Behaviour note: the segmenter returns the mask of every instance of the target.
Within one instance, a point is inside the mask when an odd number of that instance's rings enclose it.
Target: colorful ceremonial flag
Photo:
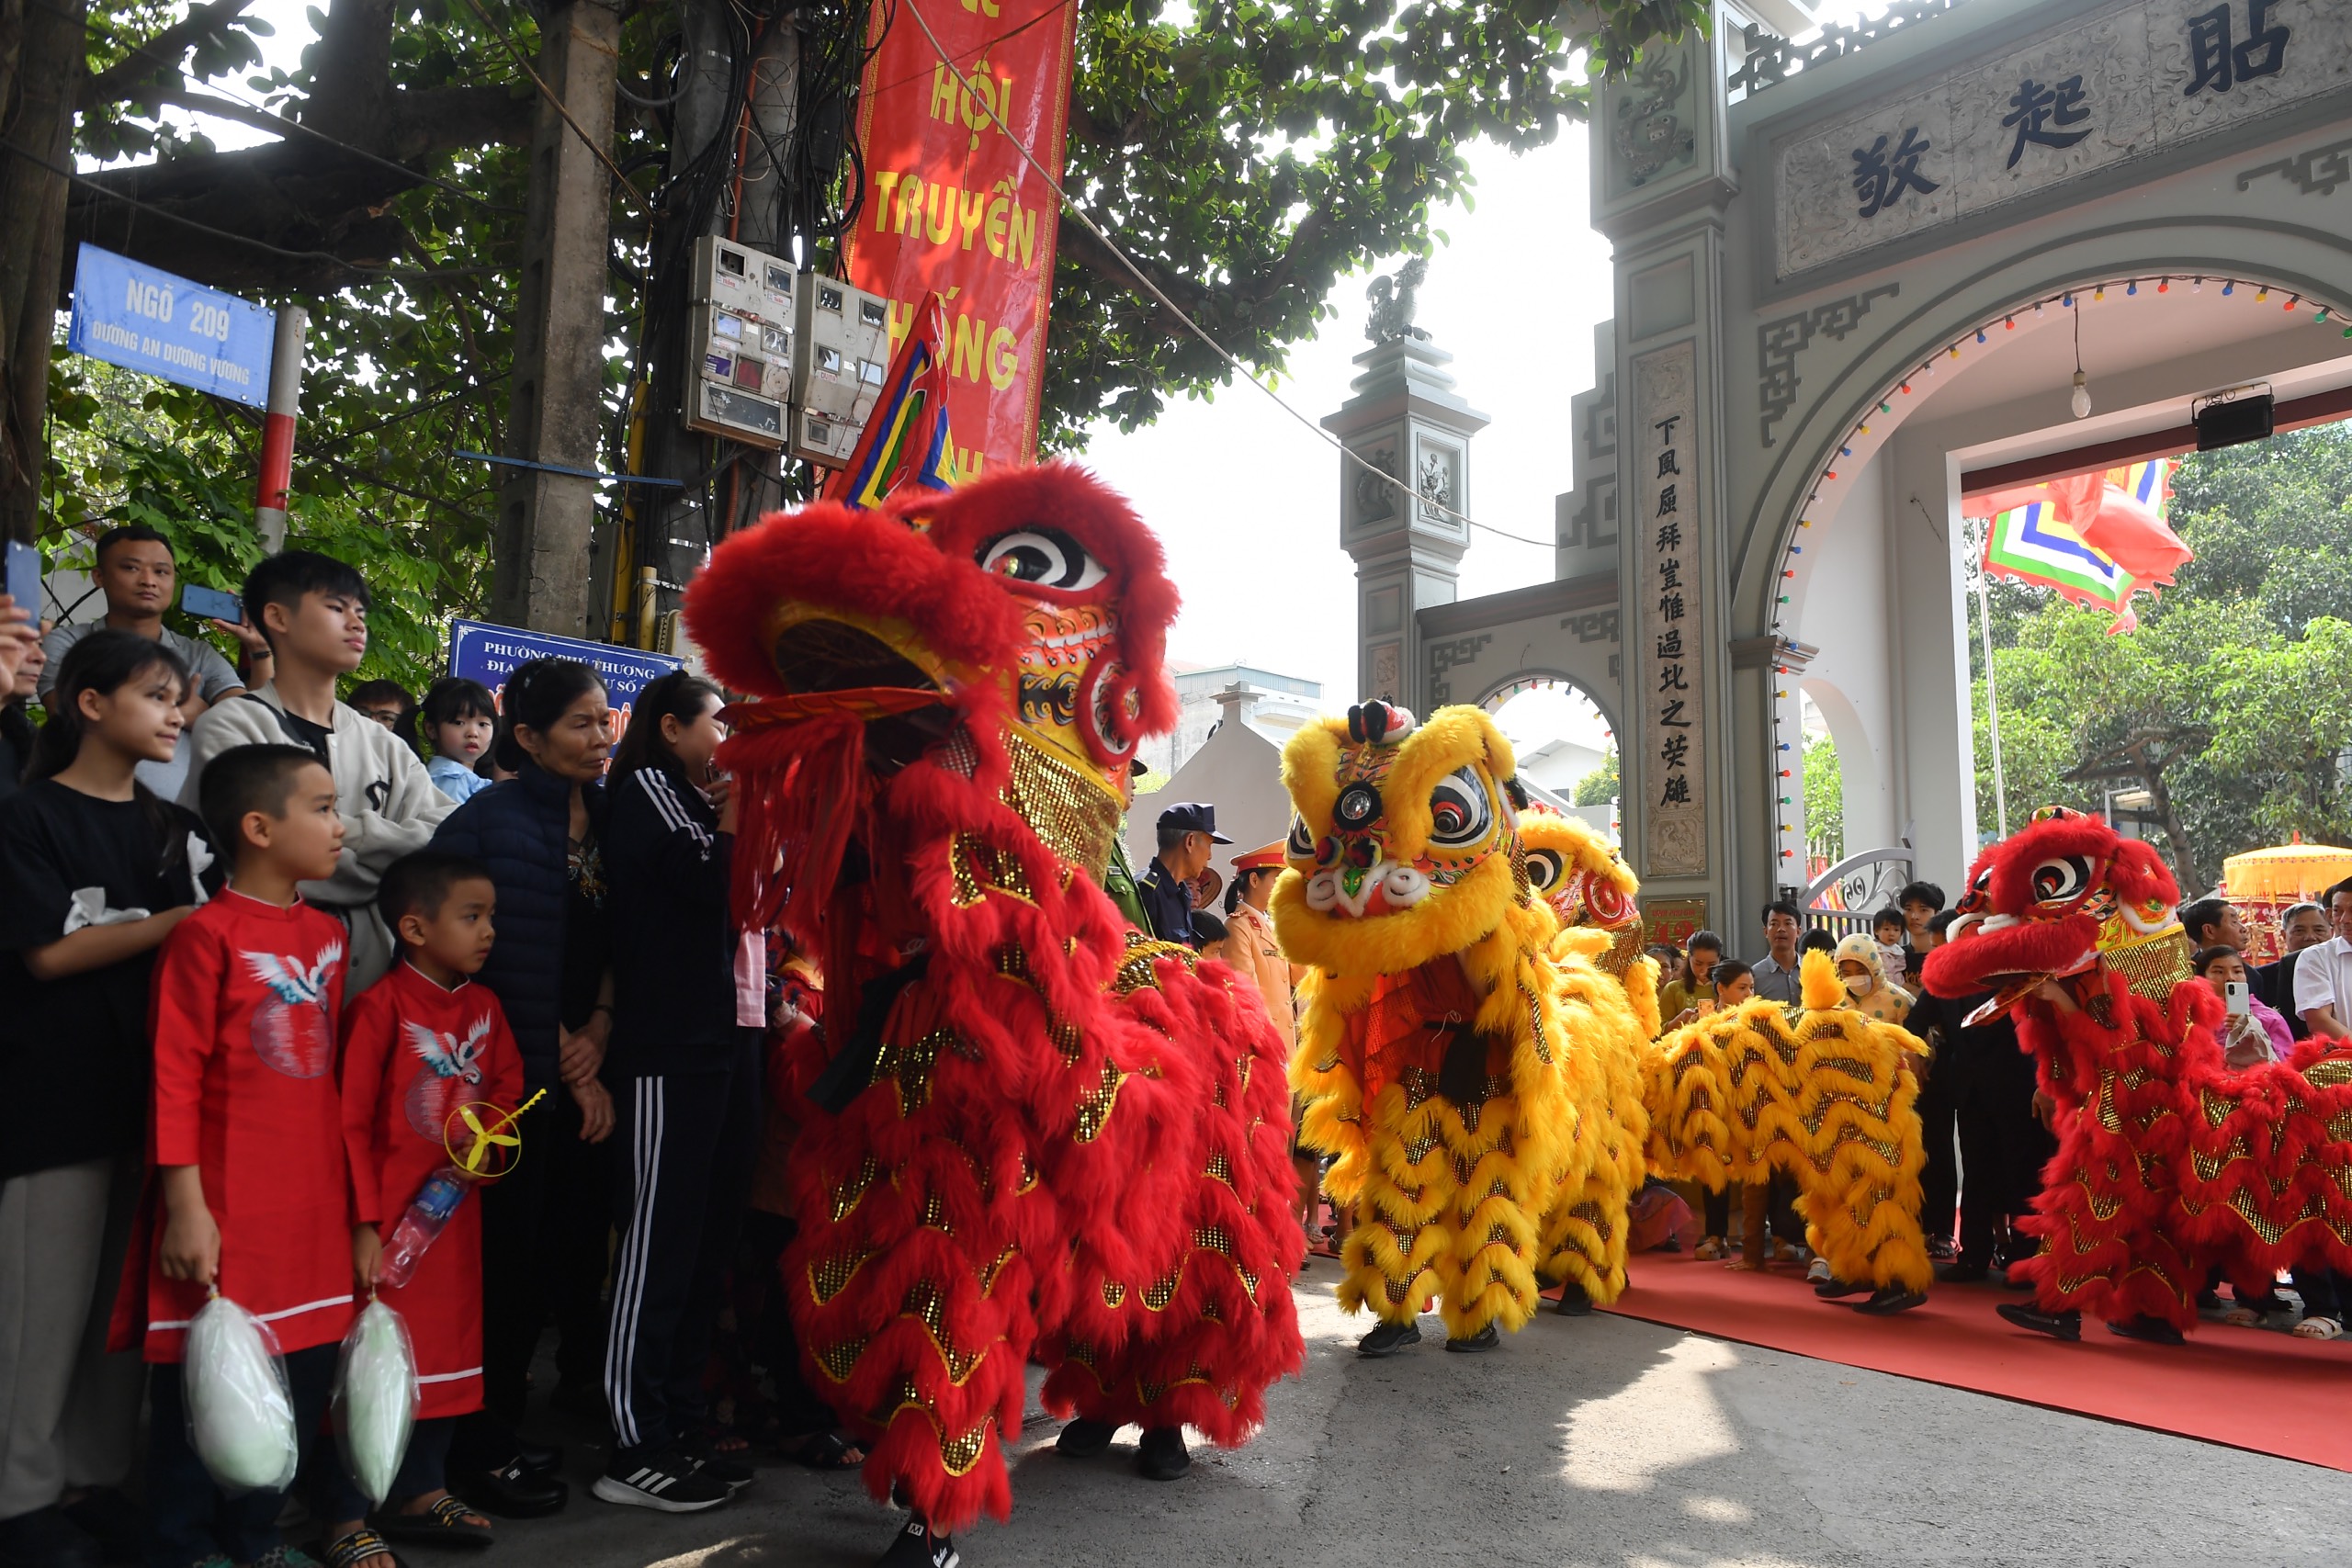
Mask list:
[[[933,293],[917,312],[889,367],[883,396],[871,415],[847,466],[828,476],[821,497],[862,508],[872,507],[908,482],[944,491],[962,481],[950,430],[944,357],[944,315],[941,298]]]
[[[2074,602],[2120,612],[2136,584],[2112,558],[2086,543],[2074,528],[2057,519],[2055,502],[2038,502],[2004,511],[1992,518],[1986,530],[1984,562],[1987,571],[2052,589]]]
[[[2149,592],[2172,584],[2176,570],[2194,559],[2193,554],[2166,524],[2172,461],[2162,458],[2108,470],[2091,518],[2075,525],[2084,541],[2106,556]]]
[[[2129,604],[2134,592],[2154,592],[2173,582],[2175,570],[2195,558],[2165,521],[2170,497],[2171,459],[2162,458],[2115,468],[1981,494],[1964,506],[1964,515],[1987,518],[1984,562],[1986,571],[2052,589],[2071,601],[2116,612],[2112,633],[2136,628],[2137,620]]]

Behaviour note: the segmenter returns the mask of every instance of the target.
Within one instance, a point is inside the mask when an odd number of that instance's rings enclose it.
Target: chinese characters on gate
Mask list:
[[[1632,446],[1624,472],[1634,499],[1629,522],[1639,564],[1631,599],[1637,618],[1628,677],[1638,734],[1627,746],[1627,807],[1638,811],[1645,878],[1702,877],[1708,870],[1706,685],[1708,650],[1702,447],[1698,442],[1696,348],[1687,341],[1638,355],[1633,364]]]
[[[1684,581],[1689,563],[1679,502],[1680,456],[1676,442],[1677,426],[1686,422],[1677,414],[1653,423],[1658,444],[1653,545],[1657,570],[1655,618],[1656,727],[1660,782],[1657,807],[1687,806],[1692,803],[1690,775],[1690,732],[1694,717],[1690,709],[1690,667],[1699,655],[1695,640],[1686,645],[1685,624],[1691,587]]]
[[[2182,97],[2229,94],[2234,85],[2283,72],[2293,28],[2269,15],[2279,0],[2225,0],[2183,21],[2189,69]],[[2084,76],[2076,73],[2047,83],[2025,74],[2008,93],[1999,128],[2010,133],[2005,168],[2014,171],[2043,149],[2064,151],[2083,141],[2096,130],[2099,107],[2084,85]],[[1851,151],[1851,179],[1859,217],[1867,220],[1899,205],[1909,194],[1928,195],[1942,187],[1951,172],[1939,169],[1934,141],[1915,123],[1894,136],[1883,134]]]

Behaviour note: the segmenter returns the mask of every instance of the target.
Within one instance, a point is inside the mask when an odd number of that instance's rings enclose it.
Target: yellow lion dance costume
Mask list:
[[[1924,1150],[1917,1076],[1905,1060],[1928,1049],[1917,1037],[1840,1004],[1846,993],[1828,955],[1807,953],[1801,973],[1803,1006],[1790,1009],[1763,998],[1695,1021],[1668,1035],[1647,1059],[1645,1100],[1651,1110],[1650,1163],[1667,1177],[1693,1179],[1718,1191],[1731,1181],[1763,1182],[1775,1166],[1794,1175],[1810,1245],[1834,1273],[1816,1292],[1831,1298],[1876,1287],[1860,1309],[1881,1314],[1918,1305],[1933,1275],[1918,1221]]]
[[[1623,1289],[1626,1198],[1642,1179],[1640,1100],[1615,1095],[1609,1061],[1642,1038],[1623,989],[1577,947],[1555,954],[1555,916],[1530,889],[1512,750],[1488,716],[1475,706],[1443,708],[1417,729],[1411,714],[1375,701],[1303,729],[1284,748],[1283,778],[1296,810],[1272,907],[1283,951],[1314,971],[1302,986],[1300,1043],[1291,1076],[1304,1100],[1303,1142],[1338,1156],[1326,1182],[1335,1201],[1357,1203],[1357,1223],[1342,1247],[1344,1308],[1371,1307],[1381,1320],[1358,1348],[1385,1356],[1419,1340],[1416,1316],[1436,1296],[1453,1349],[1487,1350],[1533,1314],[1541,1269],[1608,1303]],[[1544,1219],[1557,1204],[1566,1211],[1557,1238],[1546,1238]],[[1612,1118],[1631,1118],[1631,1136],[1612,1136]]]
[[[1580,970],[1566,962],[1572,953],[1589,961],[1619,987],[1635,1022],[1632,1036],[1604,1035],[1588,1042],[1602,1072],[1613,1117],[1600,1135],[1609,1140],[1606,1163],[1612,1174],[1623,1171],[1627,1192],[1640,1189],[1645,1176],[1647,1117],[1644,1100],[1644,1066],[1660,1026],[1657,989],[1659,965],[1644,949],[1645,926],[1636,904],[1640,882],[1609,842],[1581,820],[1536,805],[1521,814],[1520,825],[1532,891],[1551,907],[1561,928],[1552,949],[1572,987],[1583,984]],[[1596,1193],[1566,1190],[1555,1201],[1543,1225],[1544,1272],[1561,1282],[1559,1312],[1578,1316],[1591,1310],[1590,1269],[1577,1267],[1589,1259],[1612,1282],[1602,1300],[1611,1300],[1624,1288],[1625,1227],[1603,1223],[1607,1211]]]

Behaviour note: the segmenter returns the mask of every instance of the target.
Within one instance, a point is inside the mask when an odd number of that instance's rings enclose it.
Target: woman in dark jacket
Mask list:
[[[611,1100],[598,1076],[613,1024],[610,909],[604,863],[606,797],[601,776],[612,745],[612,716],[601,678],[584,662],[543,658],[518,666],[503,687],[503,727],[493,754],[518,775],[478,793],[441,823],[432,847],[482,861],[496,887],[498,939],[478,978],[498,996],[524,1060],[526,1089],[549,1092],[520,1122],[525,1156],[511,1175],[482,1190],[484,1410],[461,1425],[450,1461],[451,1485],[477,1506],[514,1518],[559,1510],[569,1494],[556,1475],[560,1451],[522,1444],[517,1435],[527,1396],[529,1364],[551,1309],[559,1325],[560,1399],[589,1409],[600,1406],[604,1321],[600,1300],[609,1234]]]
[[[640,693],[613,762],[607,852],[615,905],[615,1032],[605,1071],[616,1098],[614,1213],[621,1233],[615,1261],[605,1386],[616,1440],[610,1466],[593,1489],[605,1501],[674,1511],[720,1503],[752,1472],[714,1450],[702,1385],[760,1135],[760,1032],[764,1026],[766,974],[763,933],[741,933],[730,918],[729,879],[736,811],[727,778],[714,773],[713,755],[725,737],[718,688],[682,670],[654,681]]]

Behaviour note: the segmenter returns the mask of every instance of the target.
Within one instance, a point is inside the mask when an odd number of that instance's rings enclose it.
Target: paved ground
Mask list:
[[[1297,1288],[1310,1354],[1306,1375],[1273,1391],[1267,1430],[1243,1451],[1196,1450],[1192,1476],[1156,1485],[1133,1475],[1133,1432],[1098,1461],[1063,1461],[1050,1448],[1057,1427],[1034,1404],[1014,1464],[1015,1517],[958,1540],[970,1568],[1124,1568],[1127,1564],[1278,1565],[1283,1568],[1873,1568],[1907,1563],[2266,1564],[2340,1562],[2352,1548],[2352,1476],[1599,1314],[1577,1322],[1545,1316],[1487,1357],[1445,1356],[1433,1317],[1421,1348],[1387,1361],[1363,1361],[1351,1352],[1363,1324],[1341,1316],[1329,1298],[1334,1265],[1319,1259]],[[497,1568],[859,1568],[885,1546],[895,1517],[869,1503],[855,1478],[773,1468],[735,1505],[682,1520],[626,1511],[580,1497],[555,1520],[505,1527]],[[583,1488],[594,1456],[578,1452],[574,1486]]]

